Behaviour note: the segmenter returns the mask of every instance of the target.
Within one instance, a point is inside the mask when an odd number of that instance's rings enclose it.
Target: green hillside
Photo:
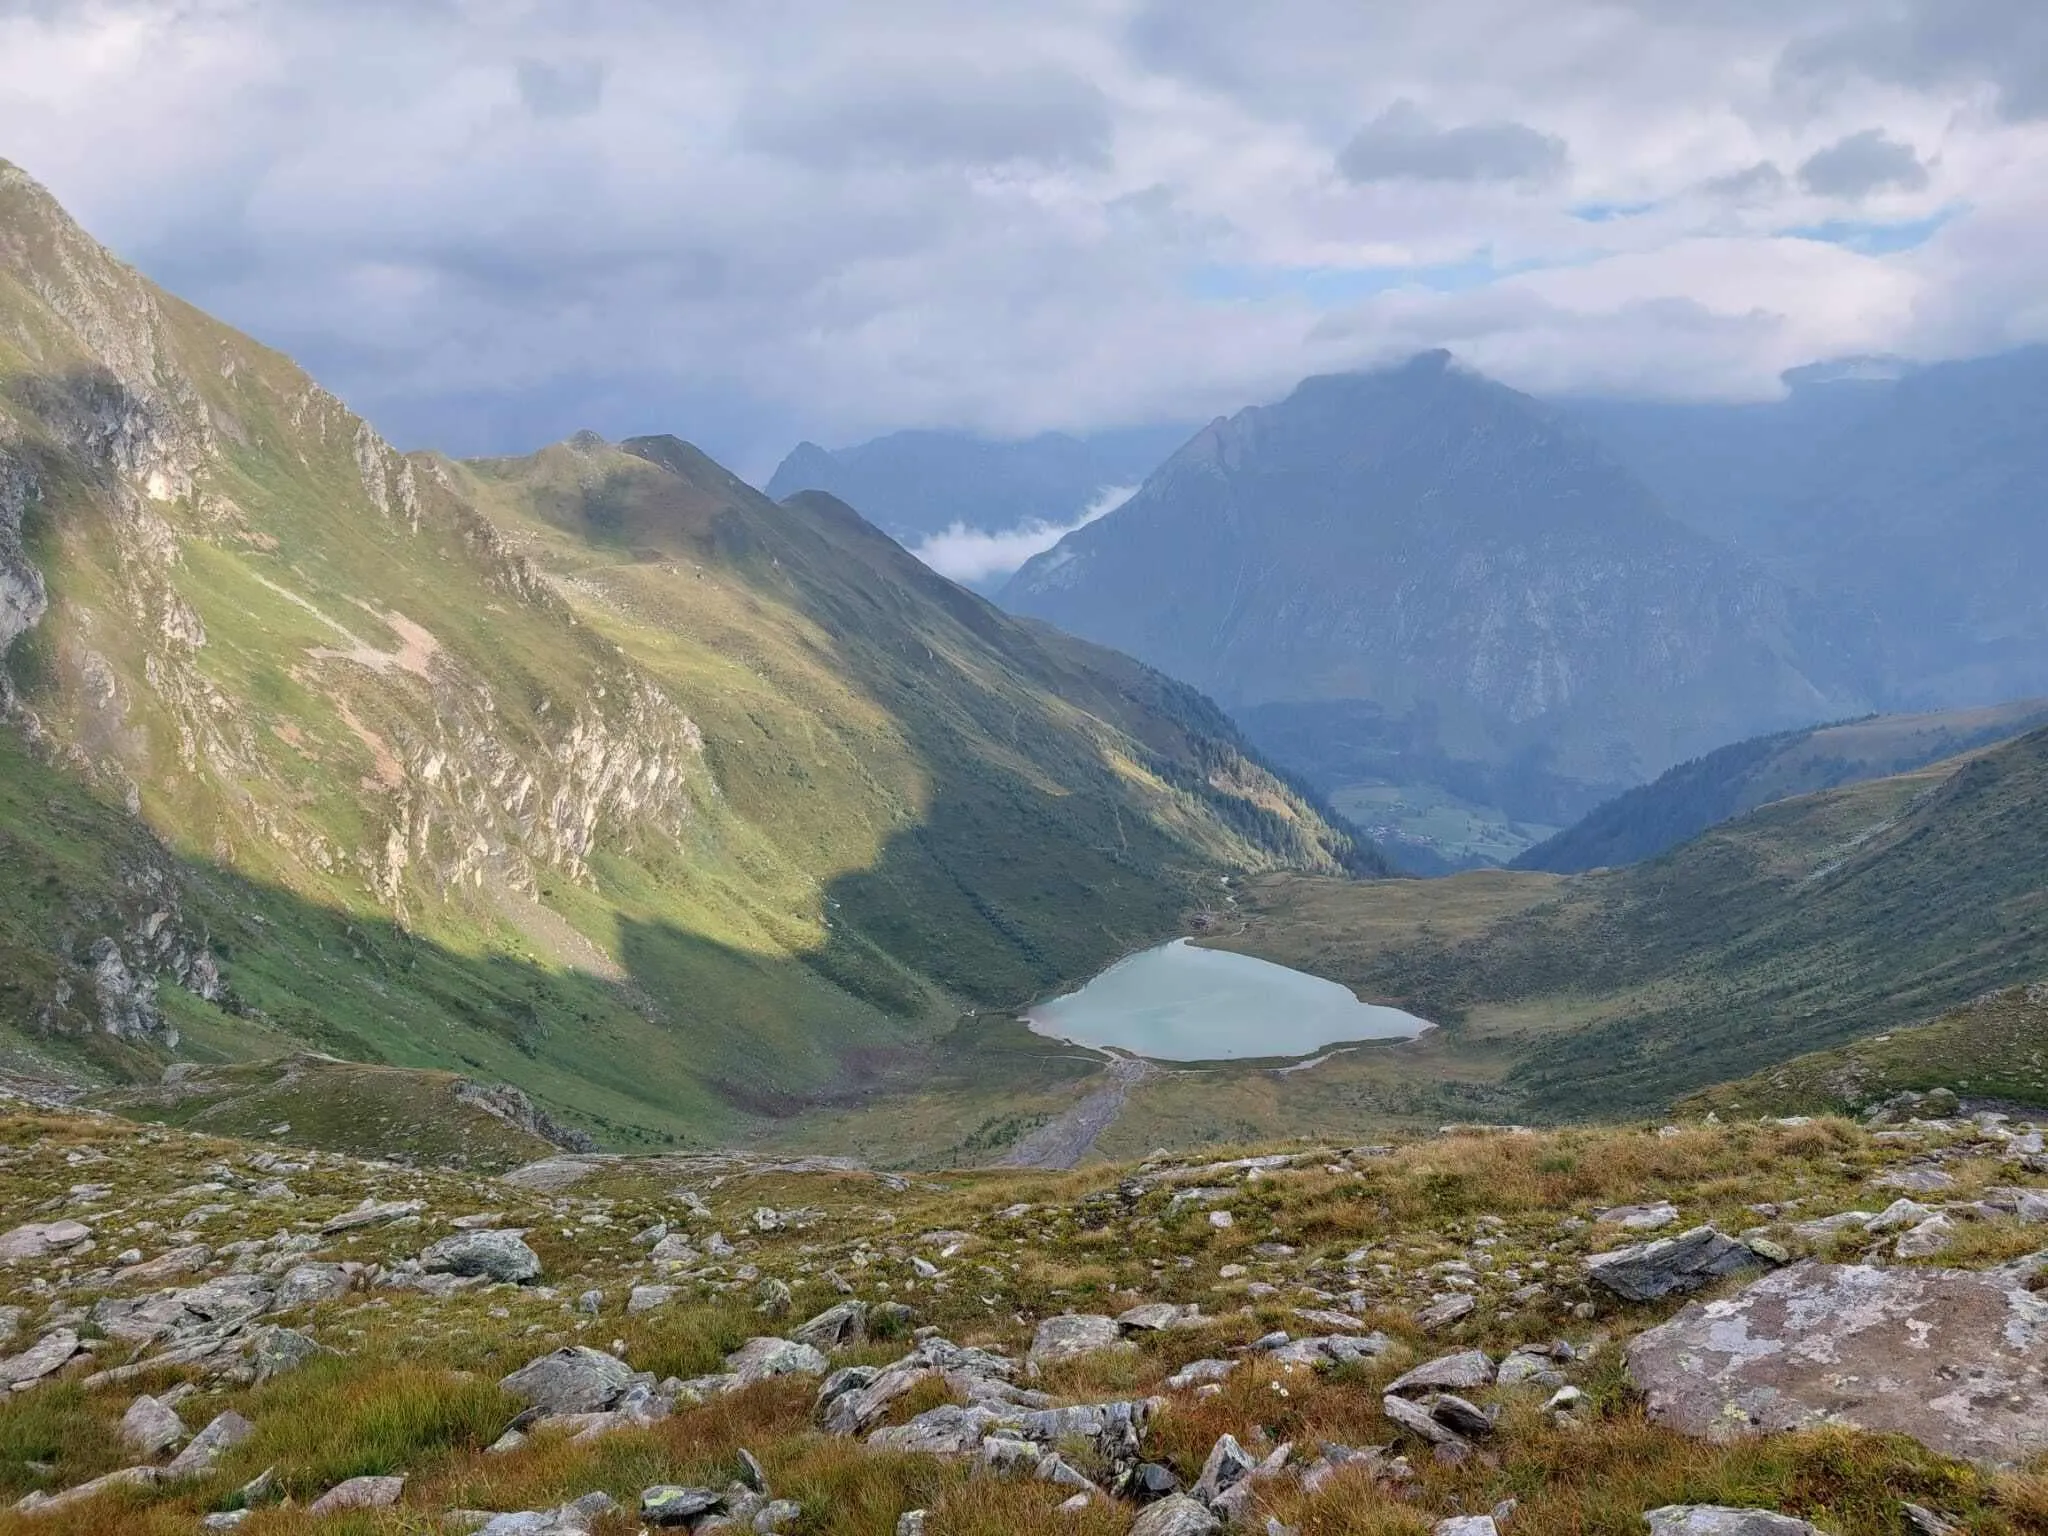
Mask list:
[[[1243,930],[1211,940],[1347,982],[1364,996],[1396,1002],[1444,1026],[1413,1048],[1359,1054],[1278,1087],[1261,1083],[1248,1124],[1326,1123],[1344,1105],[1415,1117],[1561,1120],[1658,1111],[1682,1094],[1811,1052],[1921,1022],[1991,990],[2048,976],[2048,817],[2048,731],[2038,731],[1962,761],[1769,805],[1644,864],[1574,877],[1500,872],[1454,876],[1425,887],[1353,887],[1283,876],[1252,882],[1242,894]]]
[[[0,730],[0,1027],[12,1065],[57,1076],[152,1077],[170,1057],[224,1061],[303,1050],[515,1083],[551,1112],[622,1144],[773,1133],[776,1116],[919,1073],[968,1005],[1020,1002],[1171,930],[1194,890],[1223,872],[1367,867],[1346,837],[1254,759],[1207,701],[1124,658],[1010,618],[937,578],[829,497],[774,504],[673,438],[609,445],[588,434],[525,459],[468,465],[396,452],[294,366],[158,290],[100,250],[25,174],[0,164],[0,631],[7,726]]]
[[[2048,702],[2036,699],[1980,708],[1883,716],[1747,739],[1672,768],[1651,783],[1627,791],[1515,859],[1510,867],[1567,873],[1632,863],[1655,856],[1719,823],[1778,800],[1907,771],[2021,734],[2048,721]]]

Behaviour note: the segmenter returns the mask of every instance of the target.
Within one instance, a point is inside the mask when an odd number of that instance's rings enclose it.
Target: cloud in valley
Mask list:
[[[1037,555],[1053,547],[1062,537],[1107,515],[1128,500],[1139,488],[1134,485],[1105,487],[1075,519],[1065,522],[1032,521],[1008,531],[987,532],[957,521],[938,534],[930,536],[912,551],[921,561],[944,576],[966,584],[977,584],[1014,571]]]
[[[99,0],[11,6],[0,0],[0,152],[46,182],[97,234],[166,285],[297,357],[400,442],[468,452],[521,450],[574,431],[678,431],[758,477],[798,438],[847,442],[905,426],[957,427],[1002,436],[1204,417],[1281,393],[1302,376],[1440,344],[1517,385],[1738,397],[1771,394],[1784,368],[1850,351],[1933,358],[2040,338],[2048,326],[2048,106],[2048,12],[2031,0],[1841,0],[1677,6],[1642,0],[1452,0],[1422,8],[1323,0],[1048,0],[1044,3],[589,0],[492,7],[477,0]]]

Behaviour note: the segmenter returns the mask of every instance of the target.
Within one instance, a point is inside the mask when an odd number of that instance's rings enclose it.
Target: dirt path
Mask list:
[[[1000,1161],[999,1166],[1056,1170],[1075,1168],[1121,1111],[1129,1091],[1154,1073],[1155,1069],[1143,1059],[1115,1055],[1107,1069],[1105,1085],[1082,1099],[1058,1117],[1020,1140]]]

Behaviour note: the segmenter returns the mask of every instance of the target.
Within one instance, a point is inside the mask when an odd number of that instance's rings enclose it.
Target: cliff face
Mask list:
[[[1670,520],[1640,483],[1540,404],[1431,354],[1385,372],[1309,380],[1286,401],[1213,423],[1121,508],[1028,564],[1004,591],[1004,602],[1139,656],[1239,707],[1368,703],[1392,719],[1426,717],[1449,755],[1496,761],[1531,756],[1552,773],[1594,784],[1626,782],[1756,726],[1838,714],[1863,702],[1854,669],[1795,595],[1726,549]]]
[[[529,1087],[551,1109],[645,1128],[730,1114],[738,1083],[780,1095],[825,1089],[848,1059],[951,1022],[954,996],[1015,999],[1077,976],[1133,939],[1169,928],[1203,872],[1282,865],[1335,869],[1346,841],[1252,760],[1214,708],[1128,662],[1010,619],[932,576],[838,504],[779,507],[673,439],[616,448],[589,434],[527,459],[468,465],[398,452],[289,362],[165,295],[100,249],[26,175],[0,165],[0,683],[11,797],[0,839],[0,945],[17,964],[0,998],[0,1025],[45,1040],[98,1040],[98,1066],[143,1070],[188,1027],[228,1054],[296,1046],[469,1070]]]

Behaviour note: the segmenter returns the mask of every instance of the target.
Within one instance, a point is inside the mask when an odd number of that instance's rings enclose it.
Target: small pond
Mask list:
[[[1426,1021],[1396,1009],[1361,1002],[1343,985],[1257,958],[1199,947],[1182,938],[1121,960],[1072,993],[1035,1006],[1024,1016],[1034,1032],[1091,1046],[1116,1048],[1158,1060],[1190,1061],[1303,1056],[1333,1045],[1360,1041],[1411,1038],[1429,1026]]]

